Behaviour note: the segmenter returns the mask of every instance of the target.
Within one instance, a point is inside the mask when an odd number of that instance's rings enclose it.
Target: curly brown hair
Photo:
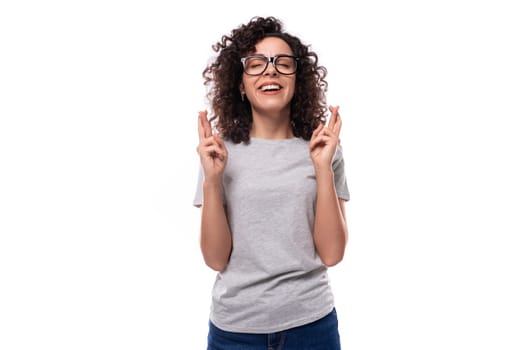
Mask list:
[[[249,142],[249,134],[252,124],[252,115],[251,106],[248,100],[243,101],[239,88],[242,81],[243,69],[240,59],[250,52],[255,51],[255,45],[268,36],[282,38],[290,47],[294,55],[299,58],[296,78],[295,93],[291,101],[291,126],[295,137],[300,137],[306,140],[310,140],[314,129],[321,123],[326,123],[326,101],[325,94],[328,84],[325,80],[327,73],[326,67],[318,65],[318,56],[298,38],[284,31],[282,22],[274,17],[254,17],[246,24],[240,26],[232,31],[230,35],[223,35],[220,41],[211,47],[218,54],[214,61],[208,65],[202,74],[204,79],[204,85],[208,87],[207,97],[211,101],[212,113],[211,121],[215,120],[215,125],[221,135],[235,143]]]

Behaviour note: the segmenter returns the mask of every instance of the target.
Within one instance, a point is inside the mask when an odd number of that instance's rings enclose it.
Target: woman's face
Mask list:
[[[254,75],[243,74],[241,91],[245,92],[246,96],[250,102],[253,110],[260,113],[280,113],[289,108],[291,100],[295,91],[295,84],[296,78],[295,74],[287,75],[279,73],[270,61],[262,74],[253,76]],[[263,55],[267,57],[273,57],[279,55],[294,55],[289,45],[282,39],[275,37],[268,37],[263,39],[255,45],[255,51],[246,56],[257,55]],[[280,70],[284,72],[287,68],[284,64]],[[280,66],[278,61],[278,68]],[[282,62],[287,64],[289,62]]]

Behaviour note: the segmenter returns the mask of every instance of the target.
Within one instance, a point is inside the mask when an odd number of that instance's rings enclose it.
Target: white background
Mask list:
[[[383,1],[319,2],[191,1],[185,9],[171,1],[104,1],[4,1],[0,6],[0,349],[204,349],[213,272],[204,266],[198,246],[199,210],[191,206],[198,166],[196,121],[197,111],[206,108],[201,73],[213,53],[210,47],[225,33],[256,15],[273,15],[283,20],[288,30],[312,46],[329,72],[328,103],[341,106],[343,121],[342,139],[352,200],[346,205],[351,237],[344,262],[330,270],[339,316],[343,349],[525,349],[524,167],[525,67],[525,12],[518,7],[519,1]]]

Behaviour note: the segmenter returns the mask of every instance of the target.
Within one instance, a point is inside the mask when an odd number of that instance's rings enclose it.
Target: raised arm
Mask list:
[[[198,121],[199,144],[197,148],[203,171],[203,198],[201,214],[201,221],[200,244],[202,254],[206,264],[211,268],[217,271],[222,271],[228,263],[232,247],[232,241],[224,204],[223,205],[222,184],[222,178],[227,161],[228,153],[223,141],[218,134],[213,134],[211,126],[208,120],[206,111],[200,111]]]
[[[310,143],[310,153],[316,174],[317,182],[317,196],[316,211],[314,227],[314,241],[317,252],[323,262],[327,266],[333,266],[340,262],[343,258],[348,237],[344,206],[344,200],[338,198],[335,187],[334,180],[334,173],[332,167],[332,163],[339,140],[339,136],[341,128],[341,119],[338,112],[338,107],[334,107],[330,106],[331,115],[329,123],[327,127],[321,124],[313,133]]]

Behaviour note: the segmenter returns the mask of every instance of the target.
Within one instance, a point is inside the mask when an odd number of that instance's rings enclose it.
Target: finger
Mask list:
[[[207,111],[205,110],[199,112],[199,117],[203,131],[203,135],[204,137],[208,137],[212,136],[212,131],[210,123],[208,119],[207,118]]]
[[[201,156],[205,156],[213,158],[219,158],[224,161],[225,156],[224,152],[217,144],[213,144],[211,145],[202,147],[200,152]]]
[[[211,156],[214,158],[217,158],[221,160],[222,161],[226,161],[227,157],[227,154],[225,150],[219,147],[218,147]]]
[[[215,153],[218,158],[223,161],[225,161],[227,158],[227,152],[223,149],[220,148],[219,151],[218,151]]]
[[[333,138],[337,136],[334,130],[329,129],[331,128],[325,127],[319,135],[320,136],[328,136]],[[337,127],[337,123],[336,123],[335,127]]]
[[[197,152],[201,153],[201,150],[214,145],[218,145],[213,136],[211,137],[202,139],[197,147]]]
[[[203,125],[205,133],[205,136],[208,137],[212,136],[212,130],[211,125],[207,117],[207,111],[204,111],[203,119]]]
[[[212,146],[213,146],[217,147],[221,149],[225,149],[221,143],[217,140],[215,135],[214,135],[212,136],[211,136],[202,140],[199,146],[202,149]]]
[[[215,134],[214,137],[215,141],[218,143],[221,148],[225,150],[226,154],[227,152],[227,150],[223,140],[218,134]]]
[[[329,144],[338,143],[339,141],[338,135],[333,131],[326,127],[322,129],[322,130],[317,136],[310,141],[311,150],[312,149],[320,145],[324,145]]]
[[[317,142],[318,138],[321,137],[321,136],[326,128],[322,125],[324,124],[320,124],[314,131],[310,140],[310,145],[311,145]],[[313,148],[312,146],[311,148]]]
[[[214,140],[218,146],[220,150],[220,152],[218,152],[218,156],[219,155],[221,160],[225,160],[227,157],[227,150],[222,139],[218,134],[214,134],[213,136]]]
[[[329,106],[329,109],[331,113],[331,115],[328,127],[329,128],[332,130],[334,129],[334,126],[338,119],[339,115],[338,110],[339,110],[339,106]]]
[[[338,115],[338,119],[336,123],[335,124],[333,131],[335,135],[339,138],[340,133],[342,126],[342,121],[340,115]]]
[[[198,116],[198,129],[199,141],[201,141],[205,138],[203,125],[202,122],[202,114],[206,112],[203,111],[199,111]]]
[[[320,123],[317,128],[313,131],[312,135],[312,139],[316,137],[317,137],[317,136],[322,130],[324,126],[322,123]]]
[[[320,146],[321,146],[325,145],[329,143],[331,139],[329,136],[318,136],[316,139],[312,140],[309,147],[311,151]]]

